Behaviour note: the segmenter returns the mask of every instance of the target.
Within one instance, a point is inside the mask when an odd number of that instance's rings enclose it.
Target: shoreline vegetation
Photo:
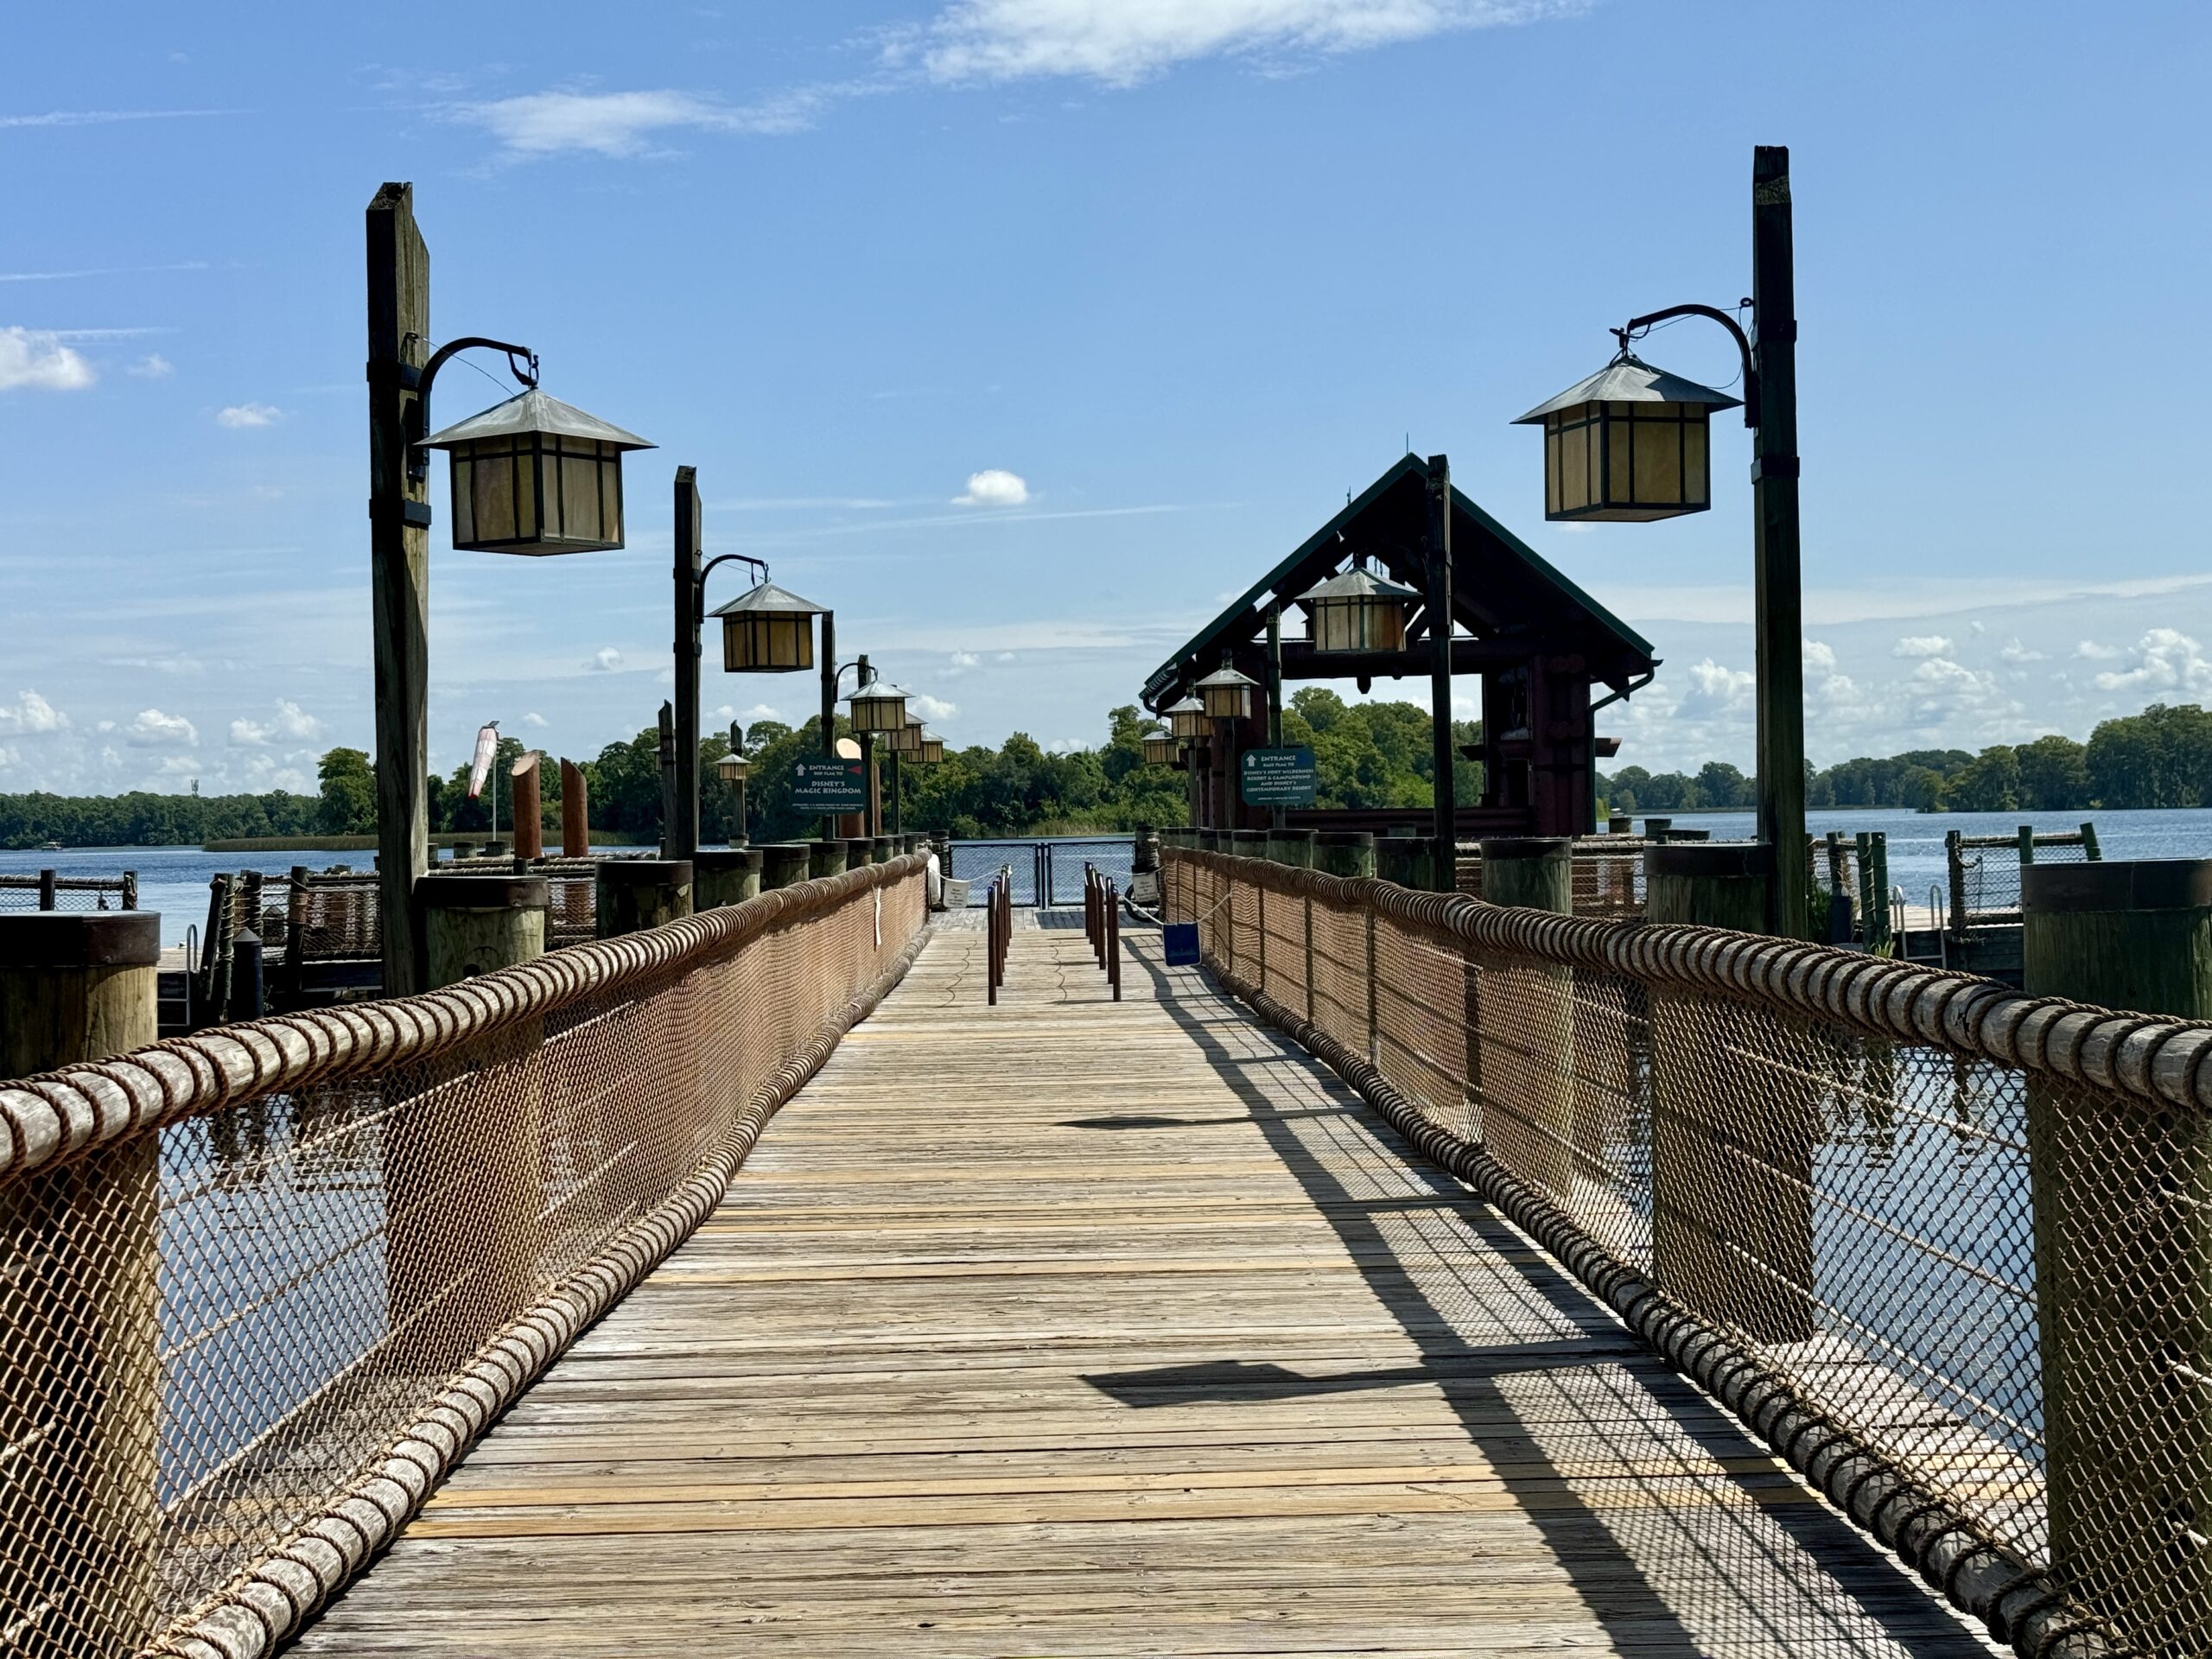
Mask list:
[[[2101,721],[2084,743],[2057,734],[1980,750],[1928,749],[1808,769],[1807,807],[1981,811],[2156,809],[2212,806],[2212,715],[2196,704],[2152,704],[2139,714]],[[940,765],[906,766],[902,827],[966,840],[1127,832],[1141,822],[1168,828],[1187,822],[1182,773],[1143,762],[1141,737],[1153,723],[1133,704],[1111,709],[1103,747],[1048,751],[1027,734],[950,752]],[[365,753],[341,747],[320,757],[317,794],[62,796],[47,793],[0,795],[0,848],[185,846],[220,852],[370,850],[374,844],[375,778]],[[1312,747],[1317,760],[1319,807],[1427,809],[1432,800],[1429,715],[1411,702],[1349,702],[1322,687],[1299,690],[1282,715],[1284,744]],[[662,811],[657,729],[648,728],[579,764],[588,782],[594,841],[615,845],[657,845]],[[805,838],[814,827],[791,803],[794,763],[820,752],[818,720],[796,727],[764,720],[742,734],[750,767],[747,830],[754,843]],[[1754,805],[1755,780],[1729,762],[1708,761],[1694,774],[1627,766],[1596,779],[1599,799],[1616,814],[1742,810]],[[441,844],[485,839],[490,832],[494,794],[503,837],[511,837],[510,765],[525,751],[518,740],[502,739],[485,798],[467,798],[466,766],[431,782],[431,833]],[[725,844],[735,829],[734,794],[715,771],[730,745],[719,731],[700,744],[702,842]],[[559,770],[541,770],[548,842],[557,845],[560,821]],[[1482,766],[1463,760],[1454,772],[1455,797],[1465,805],[1481,799]],[[1454,721],[1457,743],[1479,743],[1479,726]]]

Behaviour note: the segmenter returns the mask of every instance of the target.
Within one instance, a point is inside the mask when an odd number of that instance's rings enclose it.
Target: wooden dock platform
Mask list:
[[[307,1630],[296,1651],[331,1655],[1294,1655],[1980,1656],[1994,1652],[1455,1182],[1422,1166],[1332,1077],[1135,934],[1116,1006],[1077,928],[1018,931],[1000,1007],[984,1007],[982,931],[941,928],[901,987],[778,1117],[714,1217],[521,1399],[380,1562]]]

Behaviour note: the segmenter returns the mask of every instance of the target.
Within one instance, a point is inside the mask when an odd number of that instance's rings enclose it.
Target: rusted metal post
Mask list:
[[[511,769],[511,787],[515,855],[518,859],[533,860],[543,856],[542,805],[540,796],[540,770],[543,752],[532,749],[517,759]]]
[[[564,758],[560,763],[562,798],[562,841],[564,857],[582,858],[590,856],[588,819],[588,787],[586,775],[576,764]]]

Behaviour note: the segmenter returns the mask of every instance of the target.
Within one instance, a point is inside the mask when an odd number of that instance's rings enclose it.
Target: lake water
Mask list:
[[[256,870],[270,875],[286,876],[296,863],[319,871],[343,864],[362,873],[374,870],[373,850],[270,850],[254,853],[208,853],[196,847],[140,847],[79,848],[54,851],[0,849],[0,873],[33,874],[49,868],[63,877],[118,877],[129,869],[138,873],[140,908],[160,912],[162,944],[182,944],[188,928],[205,928],[211,878],[217,873]],[[594,848],[599,853],[639,852],[639,848]]]

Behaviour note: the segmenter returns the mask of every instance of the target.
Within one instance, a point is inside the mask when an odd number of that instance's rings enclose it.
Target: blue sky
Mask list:
[[[579,757],[646,725],[668,688],[668,480],[679,461],[700,468],[709,550],[766,556],[780,582],[838,608],[840,643],[927,696],[951,740],[1090,743],[1171,648],[1411,444],[1657,644],[1660,680],[1605,721],[1649,767],[1751,759],[1748,435],[1729,426],[1716,449],[1714,512],[1658,525],[1546,526],[1535,438],[1510,418],[1603,362],[1609,327],[1637,310],[1746,293],[1751,146],[1791,144],[1797,220],[1810,750],[1820,762],[1934,741],[1974,747],[2212,692],[2212,583],[2202,482],[2212,407],[2192,397],[2212,235],[2203,99],[2212,16],[2187,4],[1709,4],[1664,0],[880,0],[835,6],[41,7],[16,16],[0,79],[0,156],[11,188],[0,238],[1,790],[305,786],[321,747],[370,741],[361,212],[381,180],[411,179],[432,257],[434,334],[493,334],[538,347],[549,391],[659,442],[630,464],[631,547],[620,553],[534,561],[457,554],[433,531],[433,760],[452,767],[481,720]],[[721,675],[709,645],[707,718],[804,715],[811,680]],[[1719,332],[1694,322],[1655,335],[1645,357],[1718,384],[1735,372]],[[498,400],[506,387],[458,365],[440,378],[440,424]]]

